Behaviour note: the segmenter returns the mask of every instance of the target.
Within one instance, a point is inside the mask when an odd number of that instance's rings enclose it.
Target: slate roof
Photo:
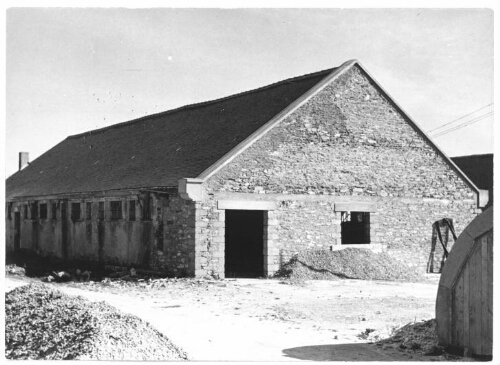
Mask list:
[[[493,189],[493,154],[485,154],[481,155],[473,155],[452,157],[451,159],[473,182],[479,189],[484,189],[486,190]]]
[[[493,154],[484,154],[480,155],[475,155],[452,157],[451,159],[470,179],[479,189],[489,190],[489,200],[486,207],[493,205],[494,195],[494,177]]]
[[[261,88],[212,101],[188,106],[69,137],[36,159],[27,167],[8,178],[6,182],[6,199],[14,198],[134,188],[175,187],[179,179],[196,177],[254,132],[336,69],[330,69],[286,80]]]

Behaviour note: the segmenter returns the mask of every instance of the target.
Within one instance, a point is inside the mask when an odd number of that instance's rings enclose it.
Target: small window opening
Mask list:
[[[38,206],[37,202],[32,202],[30,208],[31,218],[32,220],[36,220],[38,217]]]
[[[370,244],[370,212],[341,212],[341,238],[342,244]]]
[[[28,206],[26,203],[24,206],[24,219],[28,219]]]
[[[71,220],[75,221],[81,219],[81,204],[79,203],[71,203]]]
[[[120,201],[112,201],[110,204],[111,216],[111,220],[118,220],[122,219],[122,202]]]
[[[86,218],[87,220],[91,220],[92,216],[91,207],[92,209],[92,203],[90,202],[86,202]]]
[[[47,219],[47,204],[45,203],[43,203],[39,205],[40,211],[40,219]]]
[[[104,220],[105,218],[105,211],[104,202],[100,201],[98,207],[98,219],[100,220]]]
[[[142,219],[145,220],[151,220],[151,197],[149,192],[146,192],[144,195],[143,203],[142,208]]]
[[[135,202],[134,200],[130,200],[129,203],[129,220],[131,221],[135,221],[136,219],[136,215],[135,211],[136,207]]]
[[[50,217],[54,220],[58,219],[57,218],[57,205],[56,203],[52,203],[52,207],[51,212],[52,217]]]
[[[12,205],[14,204],[10,203],[7,203],[7,208],[8,214],[7,212],[8,218],[10,221],[12,218]]]

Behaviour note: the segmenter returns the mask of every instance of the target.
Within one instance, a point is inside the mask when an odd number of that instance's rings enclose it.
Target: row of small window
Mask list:
[[[35,203],[27,204],[24,205],[24,219],[28,219],[30,214],[32,219],[39,219],[44,220],[49,218],[48,203]],[[85,202],[85,217],[82,213],[82,204],[78,202],[76,203],[71,203],[71,218],[73,221],[86,219],[87,220],[92,220],[92,202]],[[110,201],[110,220],[119,220],[123,219],[122,205],[122,201]],[[132,221],[136,220],[136,200],[130,200],[128,206],[128,220]],[[98,202],[98,220],[105,220],[105,209],[104,202]],[[57,219],[57,203],[51,203],[50,219],[55,220]],[[8,203],[8,218],[11,219],[12,204]],[[143,219],[147,219],[150,214],[143,214]]]
[[[48,204],[44,203],[40,204],[34,203],[29,204],[24,204],[23,208],[23,213],[24,219],[29,219],[28,212],[32,213],[31,214],[31,219],[48,219]],[[57,216],[57,206],[56,202],[51,204],[51,209],[50,213],[51,219],[56,220]],[[8,209],[8,218],[11,219],[11,211],[13,205],[9,204]],[[39,212],[38,210],[39,207]]]
[[[123,220],[122,201],[110,201],[110,220]],[[71,219],[75,221],[83,219],[82,215],[81,204],[79,203],[71,203]],[[130,199],[128,206],[128,220],[132,221],[136,221],[136,201]],[[88,220],[92,219],[92,202],[85,202],[85,219]],[[105,220],[105,211],[104,202],[98,202],[98,220]]]

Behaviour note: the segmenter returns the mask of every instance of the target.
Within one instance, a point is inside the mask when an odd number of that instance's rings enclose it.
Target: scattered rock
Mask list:
[[[365,331],[364,331],[358,335],[358,338],[364,339],[368,339],[368,338],[371,333],[376,331],[375,329],[367,328],[366,327]]]
[[[25,272],[25,268],[17,266],[13,264],[11,264],[5,266],[5,270],[6,274],[22,276],[25,276],[26,270]]]
[[[53,276],[55,281],[58,282],[67,282],[71,280],[72,279],[72,275],[69,273],[65,271],[61,271],[57,272],[52,272],[52,276]]]

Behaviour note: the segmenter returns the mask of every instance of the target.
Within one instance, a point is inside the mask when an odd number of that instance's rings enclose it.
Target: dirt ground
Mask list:
[[[68,294],[81,295],[91,300],[105,301],[123,311],[137,316],[149,322],[187,352],[191,360],[220,361],[282,361],[305,360],[354,361],[429,361],[444,360],[443,356],[426,356],[420,353],[400,349],[397,344],[378,344],[371,341],[391,336],[394,330],[410,322],[417,322],[434,318],[434,308],[439,276],[434,274],[421,283],[412,283],[354,280],[322,281],[308,281],[301,285],[291,285],[279,280],[253,279],[202,280],[190,279],[160,279],[153,282],[144,281],[132,282],[115,281],[93,282],[46,283]],[[5,291],[38,279],[7,275],[5,282]],[[362,336],[369,331],[371,336]]]

